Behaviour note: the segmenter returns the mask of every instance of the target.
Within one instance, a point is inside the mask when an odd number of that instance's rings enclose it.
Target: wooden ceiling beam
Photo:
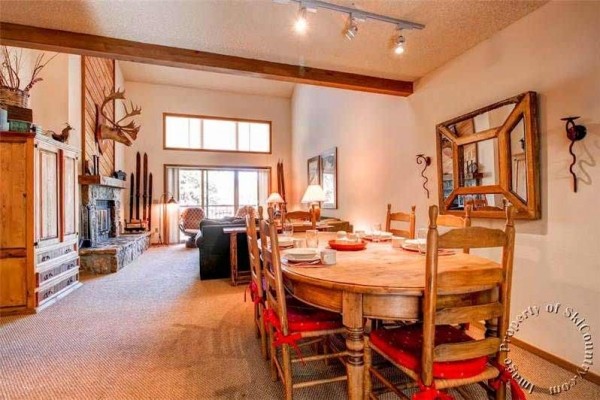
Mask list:
[[[99,57],[173,67],[231,74],[345,89],[400,96],[407,96],[413,93],[413,83],[410,82],[308,67],[192,50],[93,35],[0,22],[0,44],[4,45]]]

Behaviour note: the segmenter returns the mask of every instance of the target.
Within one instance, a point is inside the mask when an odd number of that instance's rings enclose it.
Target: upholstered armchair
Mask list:
[[[205,215],[204,210],[198,207],[189,207],[191,208],[186,208],[180,213],[179,222],[179,228],[188,238],[186,241],[186,247],[191,248],[196,248],[195,238],[200,229],[200,222],[204,219]]]

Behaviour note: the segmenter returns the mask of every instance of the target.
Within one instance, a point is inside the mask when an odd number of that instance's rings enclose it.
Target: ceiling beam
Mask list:
[[[122,61],[129,61],[173,67],[231,74],[322,86],[400,96],[407,96],[413,93],[413,82],[396,80],[356,74],[260,60],[200,51],[165,46],[79,33],[0,22],[0,44],[4,45],[75,54],[111,58]]]

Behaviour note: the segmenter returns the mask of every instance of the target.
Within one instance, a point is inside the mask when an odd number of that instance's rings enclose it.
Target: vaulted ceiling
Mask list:
[[[300,37],[291,28],[298,9],[297,4],[278,4],[268,0],[140,1],[89,1],[24,1],[0,0],[0,21],[78,32],[197,50],[388,78],[413,81],[432,71],[542,5],[545,1],[512,0],[492,1],[457,0],[422,1],[418,0],[378,0],[334,1],[339,4],[424,24],[426,28],[421,31],[405,31],[407,52],[400,56],[392,55],[390,42],[394,29],[392,25],[370,20],[360,25],[357,37],[350,42],[342,34],[346,21],[345,15],[324,10],[309,15],[309,31]]]

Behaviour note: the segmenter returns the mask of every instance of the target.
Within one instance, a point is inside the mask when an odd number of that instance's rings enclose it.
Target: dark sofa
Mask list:
[[[196,237],[196,244],[199,250],[200,280],[227,278],[230,277],[230,235],[223,233],[223,228],[228,227],[236,227],[245,226],[245,220],[238,218],[224,218],[220,219],[204,219],[200,224],[200,230]],[[237,235],[238,261],[238,271],[249,271],[249,262],[247,241],[245,232]]]

